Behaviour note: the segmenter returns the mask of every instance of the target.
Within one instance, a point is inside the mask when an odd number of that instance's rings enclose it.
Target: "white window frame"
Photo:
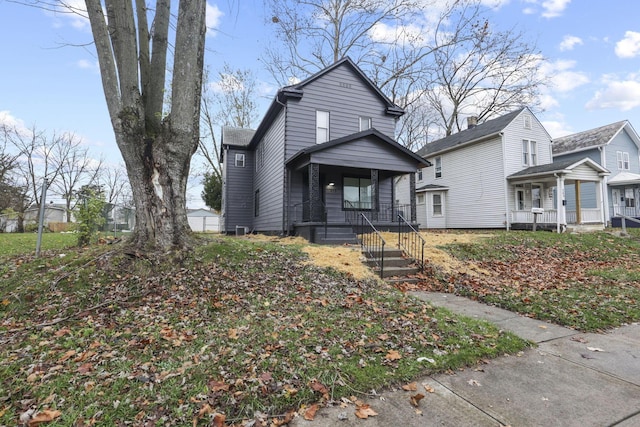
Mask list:
[[[236,153],[235,156],[235,161],[234,163],[235,167],[243,167],[244,169],[246,162],[245,163],[245,159],[246,161],[245,154],[241,153]]]
[[[423,172],[422,168],[421,168],[417,170],[416,175],[416,180],[418,181],[422,181],[423,179]]]
[[[530,162],[531,166],[536,166],[538,163],[537,142],[533,140],[529,140],[530,148],[530,156],[531,160]]]
[[[624,170],[629,170],[630,168],[629,152],[623,152],[623,164]]]
[[[316,110],[316,143],[319,144],[329,141],[330,129],[330,115],[329,111]]]
[[[439,217],[443,216],[443,198],[441,193],[433,193],[432,196],[432,216],[435,217]],[[436,196],[439,200],[439,203],[436,203]],[[435,211],[437,206],[439,208],[439,212]]]
[[[635,196],[635,192],[633,188],[625,188],[624,191],[624,198],[625,208],[634,208],[636,207]]]
[[[532,119],[530,115],[528,114],[527,114],[523,116],[524,126],[525,129],[531,129],[532,127]]]
[[[529,140],[523,138],[522,143],[522,162],[523,166],[529,166],[530,164],[529,151]]]
[[[434,177],[437,179],[442,178],[442,156],[438,156],[434,158]]]
[[[372,128],[372,117],[360,116],[359,119],[359,129],[360,131],[364,131]]]

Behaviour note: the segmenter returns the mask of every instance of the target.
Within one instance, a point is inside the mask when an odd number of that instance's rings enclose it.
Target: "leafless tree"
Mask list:
[[[65,200],[67,220],[67,222],[71,222],[71,215],[78,201],[76,193],[82,185],[93,185],[100,170],[103,161],[90,158],[88,148],[83,145],[81,139],[74,134],[67,132],[62,135],[57,144],[53,147],[52,154],[52,162],[58,172],[56,179],[51,181],[51,188]]]

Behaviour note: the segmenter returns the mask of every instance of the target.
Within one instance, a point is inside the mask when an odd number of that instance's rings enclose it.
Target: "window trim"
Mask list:
[[[422,181],[423,179],[423,169],[421,168],[417,170],[416,175],[416,180],[418,181]]]
[[[234,162],[235,167],[240,167],[244,168],[246,165],[246,157],[244,153],[235,153]]]
[[[442,156],[438,156],[434,158],[434,179],[438,179],[442,178]]]
[[[320,144],[326,142],[330,140],[330,112],[325,110],[316,110],[316,144]],[[320,117],[326,118],[326,127],[320,127]],[[320,139],[321,133],[320,134],[321,129],[323,131],[325,139],[323,140]]]
[[[433,193],[431,198],[432,200],[432,216],[435,217],[440,217],[444,216],[443,207],[443,200],[442,193]],[[435,200],[437,196],[439,199],[439,203],[437,203],[437,205]],[[439,208],[439,212],[437,214],[436,210],[436,206],[440,207]]]
[[[372,128],[372,117],[366,116],[359,116],[359,131],[364,131]],[[367,127],[363,127],[363,121],[364,119],[367,123]]]
[[[537,166],[538,164],[538,156],[537,141],[533,140],[529,140],[529,145],[530,145],[529,149],[530,153],[530,165],[533,166]]]
[[[526,113],[523,117],[523,125],[524,129],[532,129],[532,119],[531,115],[527,114]]]
[[[527,139],[523,139],[522,142],[522,156],[521,158],[523,167],[524,166],[530,166],[529,149],[529,140]]]
[[[617,165],[618,170],[630,170],[630,157],[628,152],[618,151],[616,151],[616,155]]]
[[[369,208],[362,208],[361,206],[363,202],[360,200],[361,190],[363,187],[361,183],[362,180],[368,180],[371,187],[373,184],[371,177],[357,176],[350,176],[346,175],[342,177],[342,211],[353,211],[357,210],[366,211],[370,211],[374,209],[374,200],[370,200],[369,203],[371,207]],[[359,198],[358,202],[359,206],[354,208],[346,207],[345,190],[345,181],[348,179],[358,179],[358,194]]]

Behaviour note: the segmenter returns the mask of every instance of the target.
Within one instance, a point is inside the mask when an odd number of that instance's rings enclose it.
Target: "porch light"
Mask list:
[[[328,186],[332,187],[336,185],[335,184],[334,182],[329,182]]]

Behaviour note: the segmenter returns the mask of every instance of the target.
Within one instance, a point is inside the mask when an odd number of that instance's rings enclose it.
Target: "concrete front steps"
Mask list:
[[[415,266],[415,263],[412,259],[404,257],[402,249],[392,248],[384,248],[383,272],[382,277],[385,281],[392,283],[417,282],[417,278],[411,277],[420,271],[419,267]],[[370,258],[372,256],[377,258],[381,252],[370,254],[363,252],[366,258],[365,264],[371,268],[377,274],[379,274],[379,269],[374,259]]]
[[[357,243],[357,236],[351,227],[334,227],[328,226],[325,233],[325,227],[316,227],[314,234],[314,243],[330,245],[353,244]]]

